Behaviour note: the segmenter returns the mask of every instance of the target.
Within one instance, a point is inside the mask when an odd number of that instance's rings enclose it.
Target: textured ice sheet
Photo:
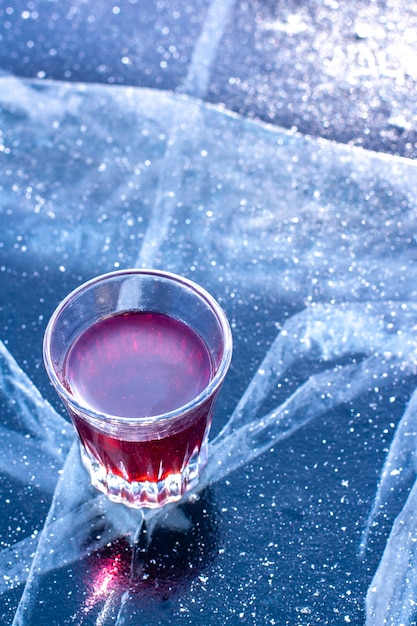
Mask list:
[[[386,548],[367,594],[367,624],[374,626],[381,623],[394,624],[412,624],[416,617],[416,609],[415,602],[417,583],[415,575],[416,543],[416,443],[417,430],[416,425],[417,414],[416,405],[416,393],[414,393],[399,424],[384,465],[378,490],[363,540],[364,544],[377,514],[388,506],[391,499],[395,498],[401,484],[412,485],[403,508],[394,522]]]
[[[142,240],[146,232],[147,244],[156,249],[151,262],[162,262],[197,273],[203,264],[218,280],[263,288],[275,296],[314,299],[414,299],[414,224],[416,205],[415,163],[321,142],[317,142],[271,127],[249,122],[206,105],[196,100],[155,91],[68,84],[28,83],[11,78],[1,78],[3,250],[12,263],[34,253],[51,267],[88,267],[94,272],[98,264],[109,266],[134,264],[142,256]],[[158,241],[146,231],[151,218]],[[78,258],[88,248],[88,255]]]
[[[12,0],[0,8],[0,37],[4,44],[0,50],[0,67],[20,76],[181,90],[239,112],[246,117],[256,117],[289,128],[297,126],[301,132],[345,142],[354,142],[372,149],[415,157],[416,153],[416,33],[417,12],[413,4],[391,0],[370,3],[365,0],[343,3],[329,1],[302,3],[292,0],[282,3],[260,1],[240,2],[233,0],[149,0],[146,5],[135,0],[120,0],[115,4],[92,8],[89,2],[80,0],[70,6],[58,0]]]
[[[0,527],[3,548],[0,552],[0,569],[2,573],[0,587],[2,592],[24,582],[27,576],[27,572],[36,549],[39,531],[42,527],[43,519],[37,517],[36,501],[43,496],[47,502],[51,500],[58,478],[74,437],[71,426],[61,417],[54,410],[41,396],[26,374],[22,371],[4,345],[0,341],[0,394],[2,413],[1,435],[2,445],[0,467],[0,474],[9,477],[3,489],[3,505],[4,513]],[[26,536],[15,542],[6,511],[11,508],[10,517],[13,513],[13,501],[19,497],[17,485],[29,487],[25,494],[25,526]],[[7,499],[7,489],[8,483],[14,486]]]
[[[15,361],[4,345],[0,341],[0,390],[3,408],[1,429],[2,447],[0,471],[9,473],[23,483],[31,483],[38,488],[49,493],[53,493],[58,474],[64,461],[73,437],[72,429],[41,396],[36,388]],[[24,462],[26,452],[30,456],[31,462]],[[49,470],[45,473],[45,465]]]
[[[200,486],[239,482],[239,473],[272,447],[293,437],[318,418],[333,415],[337,407],[374,402],[393,389],[405,401],[416,374],[415,246],[416,176],[414,163],[311,140],[272,127],[250,122],[186,96],[129,88],[26,82],[3,76],[0,93],[1,145],[0,268],[4,289],[0,307],[0,323],[5,345],[2,355],[2,402],[14,420],[3,419],[3,437],[25,454],[30,464],[9,465],[5,455],[2,470],[13,485],[33,483],[47,495],[22,530],[15,514],[5,507],[4,528],[14,528],[0,556],[4,595],[21,583],[22,600],[18,607],[12,603],[5,620],[27,625],[50,619],[54,601],[48,589],[98,552],[122,536],[131,540],[145,529],[151,536],[164,526],[188,534],[191,523],[180,508],[136,517],[92,494],[73,448],[55,488],[58,473],[72,440],[64,420],[47,404],[17,366],[12,354],[32,373],[46,397],[56,400],[41,374],[39,349],[44,325],[56,303],[72,287],[92,275],[118,267],[153,265],[184,274],[202,283],[221,301],[232,323],[236,352],[217,414],[232,416],[224,428],[216,414],[210,460]],[[76,616],[81,624],[132,623],[141,615],[143,597],[136,589],[145,581],[134,567],[122,586],[117,582],[108,604],[104,594],[98,598],[95,612],[75,606],[81,583],[73,574],[73,604],[59,606],[61,623]],[[252,598],[246,585],[242,601],[265,620],[281,618],[283,609],[272,601],[268,585]],[[378,602],[378,619],[392,620],[399,614],[399,598],[384,604],[385,592],[378,583],[370,596]],[[401,425],[392,452],[409,469],[411,449]],[[343,620],[365,619],[361,597],[352,607],[347,596],[339,599]],[[185,613],[177,603],[170,622],[198,619],[189,592]],[[332,609],[323,600],[308,606],[309,614],[326,622]],[[398,483],[398,476],[384,474],[376,507]],[[166,605],[158,601],[145,617],[152,624],[164,619]],[[400,581],[407,575],[406,559],[396,562],[395,574]],[[380,565],[392,564],[394,556],[391,538]],[[326,485],[312,481],[310,487],[321,498]],[[351,517],[373,509],[370,499],[367,507],[351,508]],[[190,586],[203,602],[205,573],[198,588]],[[306,614],[292,606],[280,621],[291,620],[291,611]],[[358,551],[360,538],[353,531],[345,545],[356,541]],[[407,504],[399,519],[410,525]],[[374,463],[381,463],[381,454],[375,442]],[[407,538],[399,538],[406,554],[410,547]],[[372,624],[374,608],[368,602],[368,621]],[[38,463],[44,463],[52,470],[43,475]],[[401,590],[412,599],[413,585]],[[23,508],[26,495],[15,499]],[[375,553],[370,568],[377,569]],[[271,512],[268,523],[277,524]],[[331,502],[327,514],[337,505]]]

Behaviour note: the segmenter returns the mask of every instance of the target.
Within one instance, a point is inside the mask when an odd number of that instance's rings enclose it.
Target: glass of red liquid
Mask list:
[[[226,316],[214,298],[201,287],[189,280],[171,273],[154,270],[127,269],[99,276],[80,286],[67,296],[54,312],[46,329],[44,341],[44,359],[47,373],[66,407],[80,439],[82,460],[90,475],[92,484],[112,500],[133,507],[158,507],[178,499],[198,482],[199,474],[207,459],[207,444],[215,400],[228,369],[232,353],[232,336]]]

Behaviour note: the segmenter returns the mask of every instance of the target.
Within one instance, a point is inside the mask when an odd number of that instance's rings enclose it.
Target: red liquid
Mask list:
[[[65,362],[65,383],[79,402],[105,414],[128,418],[144,418],[164,414],[182,406],[197,396],[208,384],[213,374],[211,357],[202,338],[186,324],[163,314],[142,312],[130,312],[103,319],[84,331],[71,346]],[[119,437],[116,429],[111,436],[93,427],[78,415],[71,411],[72,418],[86,448],[109,471],[129,481],[158,481],[173,473],[180,472],[195,450],[199,450],[211,417],[210,410],[212,398],[189,418],[163,431],[157,426],[142,431],[134,426],[136,436],[123,434]]]

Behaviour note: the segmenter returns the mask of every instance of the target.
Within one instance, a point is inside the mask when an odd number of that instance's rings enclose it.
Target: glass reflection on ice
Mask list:
[[[204,578],[204,571],[210,561],[216,553],[216,517],[209,497],[205,496],[191,503],[185,503],[182,509],[187,518],[186,528],[174,528],[160,525],[154,529],[152,536],[148,538],[146,526],[141,528],[141,532],[133,547],[123,539],[119,539],[89,557],[84,578],[88,590],[86,599],[76,618],[76,623],[82,623],[82,614],[94,611],[102,617],[97,618],[97,623],[110,623],[110,616],[117,617],[123,624],[122,615],[126,621],[137,618],[156,620],[158,614],[165,614],[171,598],[178,596],[189,587],[196,578]]]

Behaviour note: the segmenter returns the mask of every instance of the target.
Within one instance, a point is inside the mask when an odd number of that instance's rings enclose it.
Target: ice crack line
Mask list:
[[[189,139],[195,143],[195,135],[198,134],[201,122],[200,104],[197,100],[190,116],[191,103],[188,103],[186,118],[184,116],[183,108],[179,105],[176,110],[166,144],[166,150],[161,168],[155,200],[150,219],[135,265],[137,267],[150,267],[156,264],[158,254],[168,234],[173,214],[176,209],[181,208],[181,203],[178,196],[181,189],[184,176],[184,164],[189,151],[186,147],[186,143]],[[191,62],[185,79],[178,88],[178,92],[201,99],[205,96],[209,85],[211,66],[217,52],[217,48],[229,19],[234,5],[234,0],[212,0],[199,38],[194,49]]]
[[[182,85],[179,87],[179,91],[198,98],[204,98],[208,89],[212,64],[218,51],[218,46],[223,35],[234,6],[234,0],[213,0],[209,8],[200,37],[194,49],[191,63],[189,67],[187,75]]]

